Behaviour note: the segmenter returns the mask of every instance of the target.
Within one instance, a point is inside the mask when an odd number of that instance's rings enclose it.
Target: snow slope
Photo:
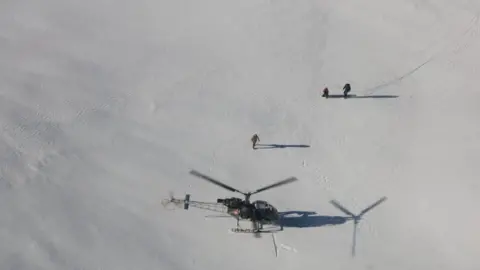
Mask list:
[[[480,52],[480,1],[455,0],[289,1],[284,0],[202,1],[136,1],[6,0],[0,7],[0,269],[329,269],[447,269],[468,270],[479,269],[480,206],[478,176],[480,172],[480,91],[478,87]],[[180,197],[189,192],[194,200],[212,200],[232,194],[188,174],[189,169],[197,169],[242,190],[252,190],[290,176],[299,177],[299,182],[251,197],[269,201],[281,211],[314,211],[318,216],[308,217],[306,227],[289,227],[276,235],[277,242],[296,248],[297,253],[284,251],[276,259],[270,235],[257,239],[249,235],[227,234],[227,230],[236,225],[233,219],[204,219],[208,213],[197,209],[166,211],[159,202],[171,191]],[[343,216],[329,201],[334,198],[356,213],[384,195],[389,199],[366,215],[358,227],[356,257],[351,256],[352,223],[327,226],[328,216]],[[319,94],[326,85],[337,95],[347,80],[360,98],[324,100]],[[249,139],[256,132],[264,143],[309,145],[309,148],[284,148],[252,151]],[[386,95],[399,96],[395,98],[377,98]]]

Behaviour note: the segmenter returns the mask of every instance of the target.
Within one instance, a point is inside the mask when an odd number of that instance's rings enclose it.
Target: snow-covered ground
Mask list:
[[[134,1],[10,0],[0,2],[0,246],[0,269],[183,269],[357,269],[480,270],[480,198],[480,87],[480,2],[463,0],[374,0],[368,1],[216,0],[194,1],[142,0]],[[276,242],[296,249],[296,253],[282,249],[276,258],[270,234],[256,240],[252,235],[227,233],[236,224],[233,219],[205,219],[211,213],[196,209],[168,211],[159,203],[172,191],[177,196],[192,195],[192,200],[211,201],[234,194],[187,174],[193,168],[242,190],[252,190],[293,175],[300,181],[251,197],[269,201],[281,211],[311,211],[317,214],[303,219],[304,228],[294,222],[276,235]],[[329,225],[344,215],[328,201],[336,199],[355,214],[385,195],[388,199],[365,216],[358,226],[355,258],[351,256],[353,222]],[[265,144],[303,144],[311,147],[252,150],[249,139],[256,132]],[[323,100],[321,90],[327,85],[333,94],[340,94],[344,83],[349,82],[358,98]]]

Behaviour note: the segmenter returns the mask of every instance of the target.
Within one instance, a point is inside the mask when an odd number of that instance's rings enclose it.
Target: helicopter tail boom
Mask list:
[[[166,199],[162,200],[162,204],[165,208],[169,208],[168,205],[173,205],[179,208],[183,207],[184,210],[188,210],[191,207],[222,213],[227,213],[228,209],[224,204],[220,203],[196,201],[189,200],[191,199],[191,195],[190,194],[186,194],[184,198],[181,199],[173,197],[173,195]]]

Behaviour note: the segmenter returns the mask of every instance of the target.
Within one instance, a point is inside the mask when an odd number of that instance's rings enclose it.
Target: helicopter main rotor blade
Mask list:
[[[291,183],[298,180],[296,177],[290,177],[284,180],[279,181],[273,184],[266,186],[262,188],[258,189],[250,194],[252,195],[269,189]]]
[[[330,203],[338,209],[347,215],[352,216],[350,217],[356,218],[356,216],[354,214],[344,207],[338,202],[334,200],[331,200]]]
[[[214,184],[224,188],[228,190],[233,192],[237,192],[242,194],[246,194],[245,193],[238,190],[223,183],[210,177],[195,170],[191,170],[190,173],[191,174],[198,177],[210,182]]]
[[[369,211],[383,202],[388,198],[384,196],[384,197],[381,198],[371,205],[362,211],[360,213],[358,216],[362,216],[363,215]]]

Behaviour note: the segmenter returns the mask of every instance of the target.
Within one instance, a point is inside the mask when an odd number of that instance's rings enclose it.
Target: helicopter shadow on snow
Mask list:
[[[350,217],[318,215],[316,212],[306,211],[288,211],[286,212],[280,212],[280,225],[285,228],[306,228],[327,226],[340,225],[345,223],[351,219]]]
[[[255,147],[255,149],[269,149],[286,148],[309,148],[310,146],[311,145],[297,144],[257,144]]]
[[[354,94],[350,94],[352,95],[348,95],[346,99],[368,99],[366,98],[373,99],[384,99],[393,98],[397,98],[400,96],[396,95],[368,95],[358,96]],[[345,98],[343,94],[337,94],[333,95],[329,95],[328,99],[335,98]]]

